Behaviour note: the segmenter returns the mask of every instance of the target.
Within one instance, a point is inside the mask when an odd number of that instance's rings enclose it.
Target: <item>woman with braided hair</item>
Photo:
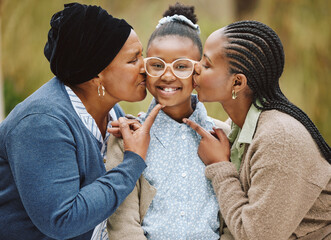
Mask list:
[[[284,65],[284,53],[281,41],[271,28],[257,21],[239,21],[213,32],[206,41],[202,60],[196,65],[195,86],[200,102],[220,102],[231,119],[231,131],[228,137],[218,128],[211,134],[189,119],[183,120],[202,136],[198,152],[200,157],[207,166],[205,174],[211,180],[217,196],[223,218],[235,239],[269,239],[331,239],[331,152],[330,148],[308,116],[285,97],[279,86],[279,81]]]

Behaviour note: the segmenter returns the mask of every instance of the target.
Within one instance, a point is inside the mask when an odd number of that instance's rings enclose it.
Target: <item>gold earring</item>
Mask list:
[[[232,98],[233,100],[237,98],[237,94],[234,90],[233,88],[232,93]]]
[[[100,86],[101,86],[102,94],[102,96],[105,96],[105,90],[104,86],[101,85],[99,85],[97,91],[98,89],[98,96],[101,97]]]

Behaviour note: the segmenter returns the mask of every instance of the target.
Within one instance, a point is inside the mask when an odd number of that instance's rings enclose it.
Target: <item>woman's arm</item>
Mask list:
[[[52,116],[45,114],[32,114],[23,119],[7,136],[6,149],[17,188],[24,206],[33,223],[46,235],[55,238],[71,238],[92,230],[95,226],[112,214],[134,187],[137,180],[146,166],[144,160],[133,152],[126,152],[123,163],[88,185],[81,187],[80,168],[76,144],[70,129],[66,123]]]
[[[207,163],[206,176],[211,180],[220,205],[221,212],[229,229],[235,238],[243,240],[250,239],[278,239],[288,239],[295,231],[326,185],[330,178],[330,168],[317,167],[319,161],[324,161],[309,134],[303,127],[298,127],[297,123],[288,122],[284,124],[278,123],[265,126],[260,125],[261,134],[257,131],[253,141],[250,145],[246,155],[243,159],[243,164],[240,177],[236,168],[229,160],[229,145],[224,133],[218,132],[218,139],[213,137],[196,124],[187,120],[186,122],[202,136],[199,148],[199,156]]]
[[[278,131],[274,128],[269,128],[269,132],[266,135],[257,133],[247,152],[247,156],[243,160],[243,164],[240,177],[236,169],[232,163],[228,162],[220,162],[206,167],[206,176],[211,179],[219,202],[221,211],[229,229],[236,239],[266,239],[270,240],[287,239],[293,234],[309,210],[313,205],[320,194],[323,188],[314,182],[309,180],[309,176],[328,175],[326,170],[323,174],[322,169],[317,170],[306,165],[309,161],[312,165],[319,153],[313,147],[309,148],[309,141],[305,141],[299,142],[290,135]]]

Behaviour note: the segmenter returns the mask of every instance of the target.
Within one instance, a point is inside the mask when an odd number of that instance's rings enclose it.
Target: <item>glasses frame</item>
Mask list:
[[[187,58],[183,58],[177,59],[171,63],[167,63],[162,59],[158,57],[147,57],[149,58],[144,58],[144,65],[146,73],[151,77],[159,77],[163,75],[166,71],[169,66],[172,72],[177,78],[184,79],[188,78],[193,74],[194,70],[195,64],[199,63],[199,61],[197,61]],[[173,66],[173,64],[177,62],[177,61],[186,60],[190,61],[193,65],[193,67],[191,73],[186,77],[179,77],[175,72]],[[165,67],[163,71],[160,75],[156,76],[151,75],[147,70],[147,61],[150,59],[155,59],[159,60],[163,63]]]

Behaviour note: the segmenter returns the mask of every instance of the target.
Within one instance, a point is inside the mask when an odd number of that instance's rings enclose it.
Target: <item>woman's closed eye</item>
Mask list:
[[[206,69],[210,68],[210,63],[209,65],[208,61],[201,61],[201,66]]]
[[[138,58],[136,58],[132,60],[127,63],[134,63],[138,61]]]
[[[209,67],[209,66],[202,64],[202,66],[206,69],[210,68]]]

